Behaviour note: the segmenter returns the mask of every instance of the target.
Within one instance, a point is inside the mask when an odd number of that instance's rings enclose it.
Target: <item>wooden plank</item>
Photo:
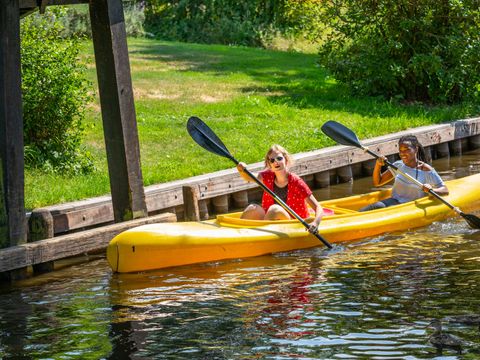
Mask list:
[[[147,216],[147,210],[140,161],[140,153],[133,94],[123,9],[121,0],[91,0],[90,5],[90,14],[101,106],[108,165],[114,217],[116,222]]]
[[[26,218],[24,204],[24,168],[23,133],[20,57],[20,17],[18,0],[3,0],[0,9],[0,158],[1,162],[0,169],[0,247],[17,245],[26,242]]]
[[[0,249],[0,272],[10,271],[19,268],[84,254],[90,252],[100,251],[104,250],[112,238],[118,234],[133,227],[146,224],[166,222],[174,222],[177,220],[175,215],[170,213],[165,213],[158,215],[134,220],[111,225],[104,227],[38,241],[17,246],[10,247],[6,249]]]

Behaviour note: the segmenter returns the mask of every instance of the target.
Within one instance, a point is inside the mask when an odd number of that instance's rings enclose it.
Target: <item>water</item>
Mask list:
[[[326,359],[480,359],[480,332],[478,327],[445,322],[445,317],[463,314],[480,314],[480,232],[471,230],[462,219],[453,219],[408,233],[394,233],[337,246],[330,253],[321,247],[299,251],[238,260],[181,267],[136,274],[112,274],[103,255],[91,256],[87,262],[73,263],[54,272],[0,288],[0,359]],[[434,163],[445,179],[480,171],[477,151],[456,159]],[[444,331],[465,340],[462,350],[444,349],[440,352],[427,341],[433,330],[429,325],[433,319],[443,319]],[[342,184],[327,191],[338,196],[367,191],[370,183],[362,179],[351,184]]]

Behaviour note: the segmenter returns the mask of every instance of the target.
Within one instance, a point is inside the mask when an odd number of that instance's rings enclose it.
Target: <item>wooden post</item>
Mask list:
[[[426,146],[428,147],[424,147],[425,157],[426,155],[427,160],[431,161],[433,160],[432,147],[430,146]]]
[[[308,175],[303,175],[302,178],[307,185],[311,188],[314,188],[315,179],[313,174],[306,174]]]
[[[19,0],[2,0],[0,8],[0,159],[1,163],[0,168],[0,248],[22,244],[26,242],[26,220],[24,204],[24,167],[21,83],[20,52],[20,17]]]
[[[184,221],[200,221],[199,196],[199,191],[198,186],[182,186],[183,193],[184,209]]]
[[[462,144],[460,139],[456,139],[449,142],[449,146],[450,152],[453,156],[460,156],[462,153]]]
[[[374,167],[375,165],[376,159],[370,159],[372,160],[367,160],[363,162],[362,161],[362,165],[363,173],[367,176],[372,176]]]
[[[473,149],[475,149],[480,148],[480,135],[476,135],[472,136],[468,139],[470,148]]]
[[[435,147],[437,158],[449,157],[450,156],[449,147],[447,142],[443,142],[445,143],[440,143],[435,146]]]
[[[351,166],[352,171],[352,175],[354,178],[358,178],[362,176],[362,164],[360,163],[353,163]]]
[[[141,170],[139,144],[129,60],[123,11],[122,0],[90,0],[90,14],[99,88],[110,181],[112,200],[114,211],[114,220],[118,222],[147,216],[147,211]]]
[[[49,210],[45,209],[34,209],[31,214],[28,222],[29,226],[29,235],[28,242],[32,242],[44,239],[54,238],[54,221],[52,216]],[[49,261],[47,262],[41,263],[33,265],[33,269],[34,273],[41,273],[50,272],[54,270],[54,261]]]
[[[350,165],[346,165],[348,166],[344,166],[337,168],[336,173],[340,182],[343,183],[348,182],[352,182],[353,180],[353,178],[352,169]]]
[[[220,196],[215,197],[211,200],[214,210],[215,214],[224,214],[228,212],[229,205],[228,196],[229,195],[222,195]]]
[[[330,175],[329,170],[325,170],[327,171],[324,171],[314,174],[315,186],[315,188],[324,188],[329,186],[330,184]]]
[[[339,183],[339,179],[337,175],[336,169],[331,169],[330,171],[329,169],[330,185],[335,185]]]
[[[198,204],[199,206],[200,220],[207,220],[209,219],[208,200],[209,199],[205,199],[203,200],[199,200]]]
[[[241,192],[236,192],[232,194],[233,205],[237,208],[242,209],[242,210],[248,206],[248,192],[246,191],[239,191]]]

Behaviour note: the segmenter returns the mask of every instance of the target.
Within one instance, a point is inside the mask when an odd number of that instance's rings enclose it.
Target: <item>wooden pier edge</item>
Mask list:
[[[133,220],[84,231],[42,240],[2,249],[0,249],[0,273],[11,271],[19,268],[26,267],[74,256],[82,255],[91,252],[104,251],[111,239],[121,232],[140,225],[165,222],[177,222],[176,214],[170,213],[163,213],[158,215]]]

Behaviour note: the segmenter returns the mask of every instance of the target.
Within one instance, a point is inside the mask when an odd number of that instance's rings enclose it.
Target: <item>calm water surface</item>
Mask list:
[[[112,274],[103,256],[90,257],[89,261],[70,265],[52,273],[0,288],[0,359],[328,359],[480,359],[480,332],[478,327],[446,322],[444,317],[463,314],[480,314],[480,232],[472,230],[459,218],[414,231],[394,233],[334,247],[330,252],[321,247],[306,250],[238,260],[189,266],[137,274]],[[480,152],[476,151],[457,159],[437,161],[435,165],[446,179],[480,172]],[[462,338],[465,342],[461,352],[445,349],[440,353],[427,342],[433,331],[428,325],[434,319],[443,319],[444,331]],[[370,180],[363,179],[350,184],[344,184],[319,192],[319,197],[337,197],[369,190]]]

